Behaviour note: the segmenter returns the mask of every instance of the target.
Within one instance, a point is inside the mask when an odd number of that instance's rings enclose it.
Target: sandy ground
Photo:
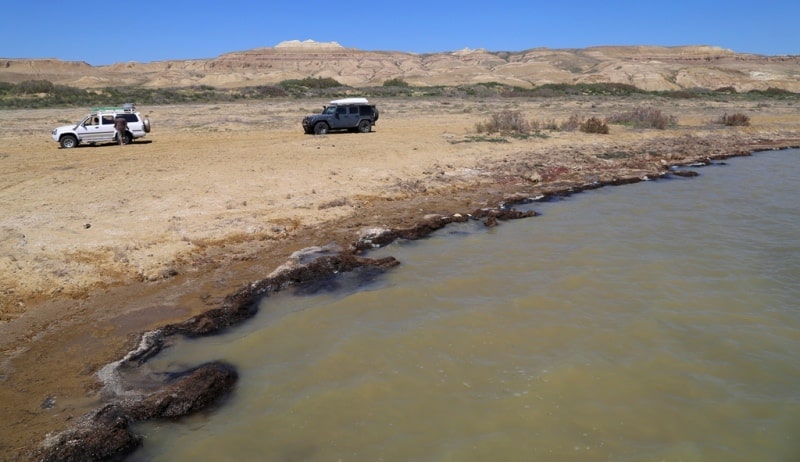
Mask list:
[[[382,115],[372,134],[303,135],[301,116],[319,110],[324,101],[288,101],[199,105],[139,107],[152,120],[153,130],[144,140],[128,146],[107,145],[62,149],[48,136],[53,127],[77,121],[86,111],[73,109],[0,111],[0,368],[0,460],[13,460],[50,432],[66,427],[73,419],[100,403],[95,373],[103,365],[122,356],[142,332],[215,307],[223,297],[247,283],[265,277],[298,248],[336,243],[346,248],[364,228],[408,226],[428,213],[468,212],[516,193],[532,195],[547,189],[656,172],[671,164],[746,149],[800,145],[800,111],[793,101],[736,102],[577,98],[524,100],[401,99],[377,101]],[[644,130],[612,125],[610,135],[545,131],[528,139],[505,138],[506,142],[475,141],[475,125],[503,110],[519,111],[531,121],[564,121],[571,115],[607,117],[637,106],[652,106],[678,118],[678,126],[665,130]],[[751,116],[750,127],[726,127],[710,122],[723,114],[737,112]]]

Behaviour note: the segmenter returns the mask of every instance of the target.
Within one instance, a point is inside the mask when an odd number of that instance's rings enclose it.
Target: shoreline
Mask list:
[[[738,134],[733,141],[715,143],[708,138],[668,140],[660,145],[665,149],[658,155],[647,154],[645,165],[614,165],[598,170],[582,169],[575,175],[535,183],[525,178],[521,165],[531,159],[502,155],[491,163],[482,158],[485,146],[466,145],[464,151],[475,151],[467,163],[488,173],[482,177],[450,179],[442,175],[447,181],[415,183],[414,179],[430,180],[431,173],[400,177],[398,193],[370,199],[344,193],[322,198],[316,212],[340,208],[329,204],[341,202],[350,204],[349,212],[310,224],[301,224],[278,238],[252,241],[235,239],[205,247],[200,258],[183,260],[168,277],[114,284],[73,298],[55,295],[41,302],[31,304],[29,313],[0,324],[2,334],[14,332],[16,337],[3,343],[4,360],[0,384],[0,396],[14,419],[5,425],[0,452],[21,456],[38,444],[47,432],[67,428],[86,412],[102,403],[94,374],[103,366],[119,359],[132,350],[142,332],[185,320],[215,308],[236,288],[259,280],[289,259],[292,252],[308,247],[337,243],[347,249],[358,232],[369,228],[408,229],[423,221],[420,217],[433,214],[448,215],[496,206],[522,197],[640,181],[645,171],[665,171],[672,164],[655,161],[681,158],[688,163],[745,155],[761,150],[800,146],[800,133],[793,129],[768,137],[757,131],[746,136]],[[342,143],[358,139],[343,135],[300,139],[314,143],[329,142]],[[564,158],[573,154],[575,149],[556,146],[552,151]],[[585,149],[604,153],[608,148],[594,145]],[[69,311],[69,317],[59,316],[59,311]],[[584,181],[589,177],[598,179],[596,183]],[[525,147],[513,146],[512,154]],[[18,408],[8,405],[20,399]]]
[[[513,205],[527,204],[580,193],[609,186],[621,186],[646,181],[658,181],[673,176],[690,177],[699,176],[692,168],[701,168],[729,158],[751,156],[763,150],[696,160],[687,164],[669,166],[666,171],[657,177],[626,178],[573,186],[566,189],[550,191],[535,198],[516,196],[503,199],[497,207],[479,209],[466,215],[457,212],[447,216],[437,214],[426,216],[410,228],[365,230],[357,240],[344,249],[317,247],[300,250],[265,279],[253,282],[226,297],[221,305],[182,322],[170,324],[141,334],[137,346],[118,361],[105,365],[97,374],[105,397],[103,406],[82,416],[66,430],[48,436],[43,443],[30,452],[38,460],[90,460],[112,457],[125,457],[135,452],[143,442],[140,436],[129,429],[132,424],[152,419],[176,418],[216,406],[234,387],[239,376],[235,366],[217,361],[209,361],[185,371],[179,371],[175,380],[158,380],[137,374],[138,368],[171,344],[171,339],[176,336],[191,338],[212,336],[245,323],[259,311],[258,305],[263,298],[290,287],[296,287],[341,273],[360,271],[385,272],[402,263],[391,256],[378,259],[358,256],[362,251],[385,246],[399,239],[419,240],[453,223],[472,220],[481,221],[487,227],[498,226],[501,221],[537,217],[536,211],[518,212]]]

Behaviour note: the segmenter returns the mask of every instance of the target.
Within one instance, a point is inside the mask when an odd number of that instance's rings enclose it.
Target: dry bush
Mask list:
[[[317,209],[322,210],[332,208],[345,206],[351,204],[347,198],[339,198],[319,205]]]
[[[503,111],[502,112],[493,114],[488,121],[476,124],[476,131],[479,133],[517,133],[526,134],[531,132],[531,125],[519,111]]]
[[[609,128],[607,124],[603,121],[595,117],[591,117],[584,122],[580,124],[580,131],[585,133],[608,134],[609,132]]]
[[[552,131],[556,131],[560,129],[555,119],[549,119],[547,120],[536,120],[530,121],[530,126],[531,130],[536,131],[545,130]]]
[[[664,115],[661,110],[651,107],[637,107],[625,112],[611,116],[608,120],[611,123],[615,123],[625,125],[629,125],[635,128],[646,128],[665,129],[669,126],[677,125],[677,119],[673,116]]]
[[[578,130],[583,122],[583,118],[576,114],[572,114],[567,121],[563,122],[560,126],[560,129],[564,131],[573,131]]]
[[[750,117],[742,113],[738,113],[730,114],[730,115],[726,113],[714,122],[716,123],[728,126],[750,126]]]

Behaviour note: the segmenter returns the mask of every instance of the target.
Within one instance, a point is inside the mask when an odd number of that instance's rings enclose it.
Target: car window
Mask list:
[[[137,122],[139,121],[136,115],[137,114],[129,113],[125,113],[121,114],[118,114],[118,116],[122,116],[127,122]]]
[[[371,116],[372,114],[372,108],[369,106],[360,106],[360,115],[363,116]]]
[[[336,113],[338,114],[342,114],[343,115],[347,113],[347,107],[345,106],[338,106],[337,109]]]
[[[112,115],[103,115],[102,118],[102,124],[105,125],[113,125],[114,123],[114,116]]]
[[[359,112],[359,108],[356,106],[351,106],[349,109],[349,113],[352,114],[358,114]]]

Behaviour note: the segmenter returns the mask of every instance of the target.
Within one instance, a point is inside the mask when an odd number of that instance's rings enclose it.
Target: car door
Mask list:
[[[82,142],[90,143],[98,141],[101,133],[100,118],[97,114],[92,114],[81,122],[76,130],[77,135]]]
[[[349,107],[347,119],[346,124],[347,122],[346,128],[353,128],[357,126],[360,119],[359,106],[354,105]]]
[[[96,141],[100,142],[113,141],[115,138],[116,133],[114,125],[114,120],[115,118],[113,114],[105,114],[100,117],[100,125],[97,131],[97,137]]]
[[[331,120],[331,128],[336,129],[347,128],[348,112],[348,106],[337,106],[334,116]]]

